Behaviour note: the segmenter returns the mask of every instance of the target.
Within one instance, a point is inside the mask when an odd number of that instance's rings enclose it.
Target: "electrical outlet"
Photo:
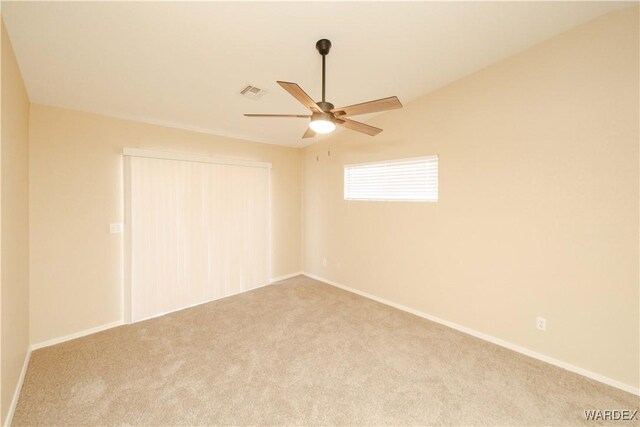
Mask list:
[[[113,223],[109,225],[109,230],[111,234],[119,234],[123,232],[124,226],[122,223]]]
[[[546,331],[546,319],[541,317],[537,317],[536,320],[536,325],[537,329],[544,331]]]
[[[322,264],[324,268],[325,267],[327,266],[327,261],[324,257],[322,260]]]

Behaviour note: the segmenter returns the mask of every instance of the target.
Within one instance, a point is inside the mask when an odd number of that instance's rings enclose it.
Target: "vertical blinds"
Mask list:
[[[136,321],[263,286],[269,283],[269,168],[140,157],[131,157],[130,169],[131,303],[131,319]]]
[[[381,162],[347,165],[344,168],[344,200],[404,201],[438,201],[438,155],[424,157],[396,160]]]

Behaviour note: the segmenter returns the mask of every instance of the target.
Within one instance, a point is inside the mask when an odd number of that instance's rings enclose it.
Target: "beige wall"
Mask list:
[[[2,22],[1,37],[1,173],[1,284],[0,290],[1,312],[0,368],[1,378],[0,420],[4,423],[13,398],[29,345],[29,290],[28,247],[29,241],[28,218],[28,137],[29,101],[10,41]]]
[[[272,163],[272,275],[276,277],[301,270],[301,151],[297,149],[242,141],[39,105],[32,105],[30,121],[31,283],[31,343],[38,343],[120,320],[123,263],[122,234],[109,234],[109,223],[123,222],[123,164],[122,151],[124,147],[151,148],[161,150],[246,158]]]
[[[374,139],[347,130],[322,143],[305,149],[304,220],[304,263],[305,271],[499,338],[637,387],[639,383],[639,225],[639,122],[638,7],[599,18],[421,98],[399,109],[370,120],[385,131]],[[440,199],[437,203],[347,202],[343,200],[343,164],[426,155],[440,155]],[[547,318],[547,332],[535,329],[536,315]]]

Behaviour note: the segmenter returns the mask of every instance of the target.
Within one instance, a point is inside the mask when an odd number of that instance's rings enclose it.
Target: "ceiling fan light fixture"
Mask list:
[[[310,127],[315,133],[322,134],[327,134],[333,132],[336,128],[336,126],[333,122],[325,120],[316,120],[311,122],[310,123]]]
[[[322,134],[327,134],[332,132],[336,129],[335,120],[332,114],[326,113],[313,113],[309,126],[315,133]]]

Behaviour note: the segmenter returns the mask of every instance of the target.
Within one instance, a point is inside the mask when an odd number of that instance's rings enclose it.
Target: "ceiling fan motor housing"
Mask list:
[[[333,108],[334,110],[334,105],[332,104],[333,103],[322,101],[315,103],[325,112],[330,112]]]
[[[311,121],[322,120],[326,121],[335,122],[335,118],[333,114],[329,112],[313,112],[311,118],[310,122]]]

